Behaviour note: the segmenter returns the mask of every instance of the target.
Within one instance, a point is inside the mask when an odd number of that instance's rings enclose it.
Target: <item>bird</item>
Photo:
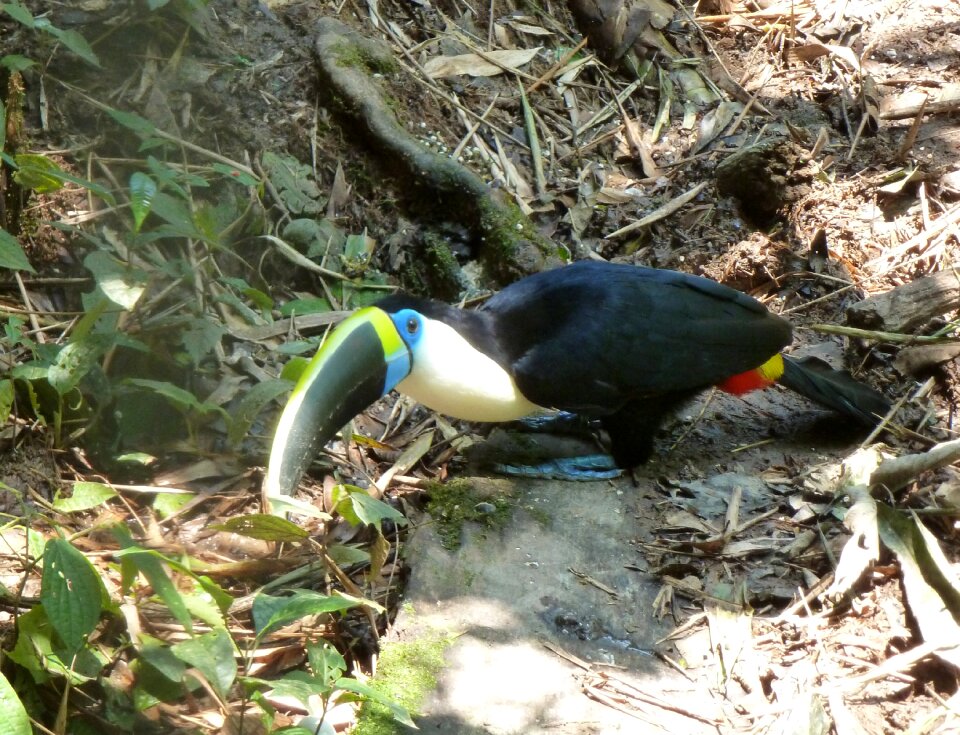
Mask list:
[[[507,422],[556,410],[598,420],[609,437],[609,452],[617,466],[630,470],[652,456],[655,434],[669,412],[711,386],[738,395],[778,383],[863,425],[875,425],[891,405],[881,393],[814,358],[800,360],[782,353],[792,340],[792,325],[746,294],[706,278],[675,271],[593,260],[585,260],[522,278],[500,291],[475,310],[397,292],[351,315],[331,332],[299,379],[282,412],[270,451],[265,488],[268,497],[290,495],[315,453],[347,422],[393,389],[440,413],[475,422]]]

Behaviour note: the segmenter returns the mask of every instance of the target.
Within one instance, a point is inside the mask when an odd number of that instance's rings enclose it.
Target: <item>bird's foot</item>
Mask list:
[[[494,471],[509,476],[536,479],[547,479],[573,481],[592,481],[613,479],[623,475],[623,470],[616,466],[611,456],[596,454],[552,459],[533,465],[518,465],[499,463],[493,465]]]

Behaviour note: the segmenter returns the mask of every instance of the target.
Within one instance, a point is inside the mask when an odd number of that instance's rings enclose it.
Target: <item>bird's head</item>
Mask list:
[[[424,334],[427,318],[414,308],[386,308],[374,306],[362,309],[349,317],[332,331],[298,380],[282,413],[274,438],[270,455],[265,490],[268,498],[289,495],[318,450],[349,420],[388,393],[409,375],[413,367],[415,354]]]

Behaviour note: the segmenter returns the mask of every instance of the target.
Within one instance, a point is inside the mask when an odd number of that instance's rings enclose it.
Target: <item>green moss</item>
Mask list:
[[[451,637],[434,634],[414,641],[392,642],[384,645],[380,654],[377,673],[371,684],[375,689],[406,709],[414,716],[421,708],[428,694],[436,688],[438,676],[444,665],[444,651],[452,642]],[[368,701],[363,704],[353,735],[396,735],[413,731],[394,720],[389,710],[383,705]]]
[[[445,483],[431,483],[428,487],[429,500],[427,504],[427,510],[434,520],[442,543],[445,548],[453,550],[460,546],[463,524],[469,522],[476,523],[488,530],[497,530],[503,527],[511,515],[513,505],[509,498],[501,496],[489,496],[476,492],[471,483],[461,478]]]
[[[368,70],[373,73],[386,74],[391,74],[399,71],[399,65],[395,60],[388,56],[375,53],[370,49],[365,48],[360,45],[344,41],[333,48],[338,66],[360,68]]]

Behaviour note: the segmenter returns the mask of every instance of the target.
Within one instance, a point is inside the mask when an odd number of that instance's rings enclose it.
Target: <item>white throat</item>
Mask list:
[[[424,319],[423,329],[413,362],[411,373],[396,386],[397,390],[436,411],[453,417],[471,421],[498,422],[515,420],[543,410],[522,396],[511,376],[493,360],[473,347],[449,325],[436,320]]]

